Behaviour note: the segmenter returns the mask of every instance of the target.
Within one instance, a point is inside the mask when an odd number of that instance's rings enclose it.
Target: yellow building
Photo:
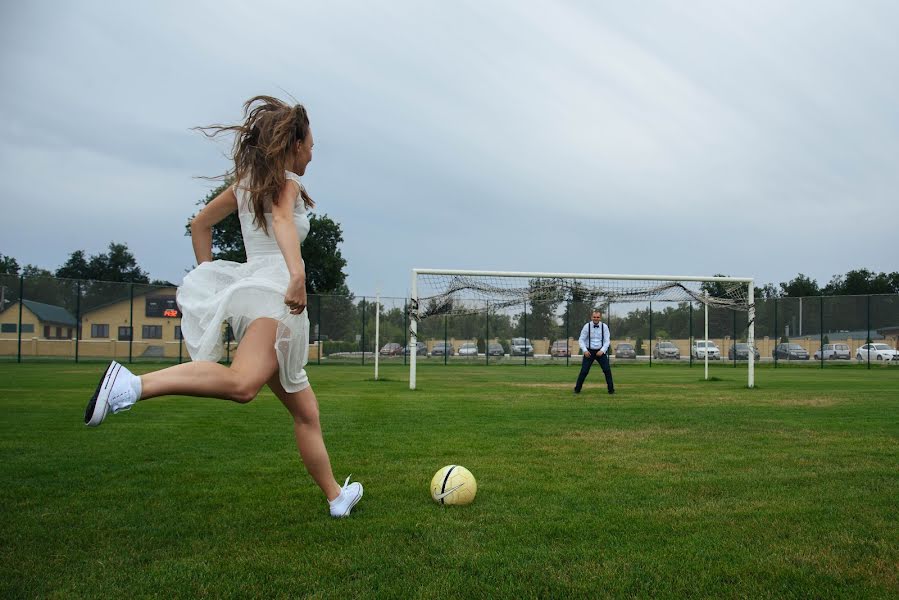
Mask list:
[[[77,336],[77,319],[63,307],[24,299],[21,303],[15,302],[0,313],[0,356],[10,356],[17,355],[21,349],[23,355],[42,356],[67,356],[74,351],[74,340]],[[19,347],[19,317],[21,307],[21,333],[22,343]]]
[[[24,299],[21,304],[22,320],[22,336],[28,338],[37,337],[45,339],[72,339],[76,334],[75,330],[77,323],[75,317],[63,307]],[[5,340],[11,339],[18,340],[18,327],[20,303],[16,302],[0,313],[0,339]]]
[[[130,297],[91,309],[83,313],[81,323],[82,333],[79,351],[80,356],[128,357],[130,341],[132,357],[159,358],[177,358],[180,350],[186,359],[186,351],[181,349],[180,313],[176,301],[176,287],[166,287],[135,295],[133,301],[133,315]]]

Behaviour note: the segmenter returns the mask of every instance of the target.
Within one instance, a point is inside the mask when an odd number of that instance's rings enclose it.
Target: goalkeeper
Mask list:
[[[610,345],[610,332],[608,327],[601,319],[601,311],[595,309],[592,313],[591,322],[586,323],[583,327],[578,342],[583,355],[582,366],[574,390],[574,394],[579,394],[594,361],[598,362],[604,374],[609,395],[615,393],[608,355],[607,353]]]

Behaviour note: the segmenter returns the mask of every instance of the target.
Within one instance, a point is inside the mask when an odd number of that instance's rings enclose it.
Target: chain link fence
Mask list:
[[[899,364],[895,351],[899,340],[899,295],[885,295],[758,299],[755,305],[755,345],[747,346],[747,313],[716,307],[708,308],[708,341],[705,337],[705,306],[689,302],[615,303],[600,307],[613,335],[609,355],[617,363],[693,365],[701,358],[696,346],[708,347],[714,363],[738,365],[750,359],[779,368],[796,365],[825,367],[850,364],[873,366]],[[498,308],[485,301],[468,301],[465,313],[430,317],[419,322],[417,347],[410,349],[408,299],[389,297],[317,295],[309,297],[310,341],[309,361],[313,364],[372,364],[377,353],[381,364],[408,364],[410,352],[416,352],[419,364],[531,365],[536,364],[580,365],[580,352],[577,339],[594,306],[585,303],[565,302],[548,305],[534,303]],[[0,360],[25,362],[43,360],[101,360],[175,362],[190,360],[182,341],[175,287],[37,277],[0,275]],[[238,345],[226,324],[222,325],[223,356],[229,361]]]

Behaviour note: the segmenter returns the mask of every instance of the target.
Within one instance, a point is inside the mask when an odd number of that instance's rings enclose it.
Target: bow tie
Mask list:
[[[593,327],[595,328],[599,328],[599,325],[598,324],[594,324]]]

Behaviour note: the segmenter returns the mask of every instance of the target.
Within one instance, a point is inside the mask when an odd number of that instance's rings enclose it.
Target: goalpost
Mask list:
[[[538,302],[549,297],[584,295],[596,306],[612,302],[680,301],[702,303],[705,309],[705,338],[708,342],[708,309],[709,305],[747,312],[748,373],[746,382],[749,388],[754,388],[754,279],[746,277],[561,273],[458,270],[414,268],[411,277],[411,300],[409,309],[410,389],[416,389],[417,336],[419,320],[434,315],[477,311],[466,303],[473,300],[485,300],[493,306],[506,307],[528,302]],[[708,351],[705,355],[705,378],[708,379]]]

